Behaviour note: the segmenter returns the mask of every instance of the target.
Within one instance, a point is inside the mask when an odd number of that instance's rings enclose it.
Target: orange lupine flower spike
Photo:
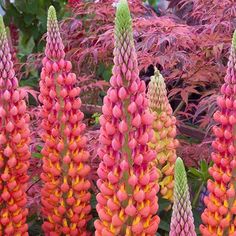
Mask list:
[[[89,154],[86,148],[86,139],[82,134],[86,126],[82,122],[84,116],[80,109],[81,101],[78,96],[80,92],[80,88],[76,86],[76,75],[70,72],[72,67],[71,62],[64,59],[64,47],[60,36],[55,9],[51,6],[48,12],[48,23],[47,42],[41,75],[39,100],[42,104],[41,110],[42,124],[42,137],[44,144],[42,151],[43,159],[43,172],[41,176],[43,183],[43,187],[41,193],[42,211],[44,218],[43,229],[46,235],[68,235],[83,236],[88,235],[86,228],[86,224],[90,218],[89,213],[91,208],[89,204],[90,202],[90,194],[88,191],[90,187],[90,183],[87,178],[90,168],[87,164]]]
[[[173,197],[174,177],[174,165],[176,158],[176,149],[178,145],[178,140],[175,139],[176,133],[176,118],[172,114],[172,109],[170,105],[168,100],[166,87],[164,79],[160,73],[155,67],[155,74],[151,78],[151,80],[148,86],[148,93],[147,93],[149,104],[149,110],[153,113],[154,117],[153,127],[154,131],[154,136],[149,146],[156,151],[157,155],[154,161],[160,173],[159,183],[160,187],[160,192],[163,197],[171,201]]]
[[[130,236],[155,236],[159,222],[159,218],[156,214],[158,207],[157,197],[158,187],[157,181],[158,177],[158,173],[157,168],[151,163],[155,157],[155,152],[148,147],[148,143],[151,139],[153,132],[151,126],[153,119],[147,108],[148,102],[145,96],[145,83],[139,77],[137,58],[134,45],[132,29],[132,22],[127,1],[125,0],[120,0],[117,6],[117,10],[115,24],[115,39],[114,60],[113,75],[110,81],[111,85],[104,100],[104,104],[102,108],[103,114],[100,118],[101,129],[100,130],[100,138],[101,147],[98,153],[101,159],[101,162],[97,171],[99,178],[97,184],[100,192],[97,196],[98,203],[96,207],[99,216],[99,220],[95,221],[96,236],[119,236],[123,235]]]
[[[212,145],[215,150],[212,154],[212,158],[214,165],[209,170],[210,175],[213,177],[213,180],[209,180],[207,187],[210,194],[203,199],[206,207],[202,215],[203,224],[200,226],[200,230],[203,236],[224,236],[222,235],[232,236],[236,235],[236,223],[235,219],[236,215],[236,158],[236,86],[236,32],[234,32],[228,66],[227,73],[225,77],[225,82],[221,88],[221,96],[218,97],[217,102],[220,109],[214,114],[214,120],[221,125],[213,127],[213,131],[216,137],[215,141],[213,141]]]
[[[27,170],[29,166],[29,159],[30,155],[29,148],[30,137],[29,124],[30,119],[28,114],[26,114],[26,104],[24,100],[26,94],[22,90],[18,90],[18,81],[15,75],[6,33],[2,17],[0,17],[0,125],[0,204],[0,236],[24,236],[28,235],[28,227],[26,223],[26,219],[28,212],[26,205],[27,197],[25,192],[27,187],[27,183],[28,179]]]

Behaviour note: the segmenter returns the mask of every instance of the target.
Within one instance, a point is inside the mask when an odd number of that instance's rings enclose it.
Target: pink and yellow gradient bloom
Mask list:
[[[220,125],[214,127],[213,130],[216,137],[215,141],[213,141],[212,145],[215,150],[212,154],[212,158],[214,165],[208,170],[213,179],[208,181],[207,187],[210,194],[203,199],[206,207],[202,215],[202,221],[203,223],[200,227],[201,234],[204,236],[225,236],[223,235],[231,236],[236,235],[236,223],[235,219],[236,213],[236,138],[236,102],[235,98],[236,94],[236,32],[234,32],[231,50],[228,63],[227,73],[225,77],[225,82],[221,88],[221,96],[218,97],[217,101],[219,109],[214,115],[214,119]]]
[[[28,177],[27,172],[29,165],[29,159],[30,155],[29,148],[30,137],[29,124],[30,119],[28,114],[26,114],[26,104],[24,100],[26,94],[22,91],[18,89],[18,80],[16,79],[9,47],[5,28],[2,17],[0,17],[0,125],[0,204],[0,236],[24,236],[28,235],[28,226],[26,222],[28,211],[26,207],[27,198],[26,193]]]
[[[97,197],[98,203],[96,207],[99,217],[95,222],[96,236],[134,235],[139,236],[155,235],[159,222],[159,218],[156,214],[158,207],[157,193],[159,189],[157,182],[159,176],[156,167],[152,163],[156,155],[148,146],[148,142],[152,139],[153,133],[151,126],[153,119],[147,108],[149,103],[145,95],[145,91],[146,87],[144,82],[140,81],[132,30],[132,22],[127,1],[125,0],[120,0],[117,6],[115,25],[115,38],[114,61],[113,74],[110,81],[111,86],[106,95],[102,109],[103,114],[100,118],[101,129],[100,130],[100,138],[101,147],[98,154],[102,160],[97,171],[99,178],[97,185],[100,191]]]
[[[60,35],[55,10],[51,5],[48,12],[48,23],[47,42],[40,83],[40,94],[39,99],[42,104],[41,111],[41,115],[42,121],[41,125],[42,131],[41,136],[44,142],[44,146],[42,150],[43,160],[43,172],[41,176],[43,183],[43,187],[41,193],[42,211],[44,218],[43,228],[45,235],[74,235],[87,236],[86,225],[90,218],[89,213],[91,208],[89,204],[90,202],[90,192],[89,194],[90,183],[87,178],[91,168],[87,165],[89,154],[86,148],[86,139],[82,134],[86,126],[82,122],[84,116],[80,109],[81,101],[78,96],[80,92],[80,88],[76,86],[76,75],[70,72],[72,67],[71,62],[64,59],[65,55],[64,48]]]
[[[160,73],[155,67],[155,74],[151,78],[151,80],[148,86],[148,93],[147,93],[149,104],[149,108],[154,117],[153,127],[154,131],[154,136],[152,140],[149,145],[152,149],[156,151],[157,155],[154,162],[160,173],[159,183],[160,187],[160,192],[163,198],[170,200],[172,200],[173,196],[174,178],[174,166],[176,158],[176,149],[178,145],[178,140],[175,139],[176,133],[176,118],[172,114],[172,109],[170,105],[168,100],[166,87],[164,79]]]

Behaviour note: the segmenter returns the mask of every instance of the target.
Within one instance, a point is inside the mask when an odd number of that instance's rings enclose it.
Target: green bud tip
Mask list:
[[[151,83],[158,83],[160,86],[160,82],[162,84],[164,83],[165,88],[166,87],[164,78],[163,77],[159,70],[155,67],[154,68],[154,74],[155,75],[151,76]]]
[[[129,30],[128,31],[132,30],[132,22],[131,17],[127,0],[120,0],[117,5],[116,17],[115,22],[116,26],[116,30],[121,33],[122,32]]]
[[[232,45],[235,50],[236,48],[236,29],[233,34]]]
[[[6,31],[4,23],[3,18],[4,17],[0,16],[0,35],[1,39],[6,38]]]
[[[174,176],[175,182],[174,191],[180,193],[180,192],[185,193],[189,192],[188,191],[187,178],[185,167],[183,162],[181,158],[179,156],[176,160],[175,165],[175,169]]]
[[[179,156],[176,160],[175,167],[176,171],[180,172],[178,173],[185,172],[184,164],[181,158]]]
[[[54,6],[51,5],[48,10],[48,21],[52,20],[55,21],[57,20],[56,10],[55,10]]]
[[[160,71],[156,68],[158,67],[154,67],[154,75],[158,77],[160,75]]]

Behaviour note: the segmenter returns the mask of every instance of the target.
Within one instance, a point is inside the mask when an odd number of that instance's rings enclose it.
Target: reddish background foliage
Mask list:
[[[215,0],[183,0],[179,1],[169,0],[169,6],[167,10],[158,13],[148,5],[144,4],[141,0],[130,0],[129,3],[132,15],[133,21],[135,43],[137,51],[141,78],[148,81],[153,72],[153,66],[157,66],[166,79],[168,93],[174,112],[179,122],[180,139],[183,133],[180,125],[197,127],[193,135],[198,131],[206,135],[201,136],[200,141],[205,139],[214,123],[211,118],[216,108],[215,100],[217,96],[225,74],[232,34],[235,24],[236,13],[234,0],[221,1]],[[68,57],[73,61],[76,72],[82,77],[87,78],[84,103],[102,105],[101,93],[107,89],[107,85],[104,81],[104,77],[99,72],[101,66],[108,71],[112,68],[113,48],[113,32],[115,5],[115,1],[111,0],[87,1],[70,1],[72,16],[61,22],[62,33],[66,47]],[[186,155],[191,159],[198,159],[197,145],[185,149],[185,143],[182,143],[182,156]],[[187,155],[185,151],[196,154]]]
[[[201,125],[204,129],[208,123],[208,118],[205,114],[206,109],[202,109],[203,102],[198,102],[218,93],[219,88],[223,80],[226,68],[228,53],[231,41],[232,32],[234,27],[235,7],[232,1],[203,1],[199,0],[191,1],[184,0],[180,1],[171,1],[168,9],[164,12],[158,14],[149,6],[144,5],[141,0],[131,0],[130,6],[134,23],[134,34],[139,61],[139,67],[143,77],[152,75],[152,66],[155,65],[159,68],[166,79],[169,90],[169,96],[174,108],[177,108],[180,122],[187,115],[188,119],[193,117],[197,110],[198,116],[203,115],[200,120]],[[62,30],[69,58],[74,62],[77,72],[82,76],[88,76],[97,82],[103,79],[97,72],[101,64],[108,68],[112,65],[113,36],[114,8],[114,0],[101,0],[93,2],[77,1],[76,5],[72,9],[72,16],[62,22]],[[199,122],[199,117],[194,120]]]

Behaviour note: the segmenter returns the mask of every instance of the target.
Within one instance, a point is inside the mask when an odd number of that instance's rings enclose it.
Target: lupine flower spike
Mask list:
[[[29,148],[30,137],[29,124],[29,115],[26,113],[25,92],[18,90],[18,81],[15,75],[9,47],[6,34],[5,28],[2,17],[0,17],[0,125],[0,204],[0,236],[27,236],[28,227],[26,223],[26,219],[28,212],[26,208],[26,203],[27,199],[26,194],[27,183],[28,179],[27,170],[29,166],[29,159],[30,155]]]
[[[100,139],[101,147],[98,154],[102,160],[97,171],[99,178],[97,184],[100,192],[97,196],[98,203],[96,207],[100,219],[95,222],[96,236],[105,236],[124,235],[128,236],[135,235],[140,236],[151,235],[155,235],[159,222],[159,218],[156,214],[158,207],[157,198],[158,186],[157,182],[158,174],[156,167],[151,164],[155,157],[155,152],[149,149],[148,144],[152,137],[153,133],[151,126],[153,119],[152,115],[147,110],[148,101],[145,97],[145,83],[139,79],[139,74],[132,32],[132,23],[127,1],[125,0],[120,0],[117,6],[117,10],[115,22],[115,39],[114,60],[113,75],[110,81],[111,86],[107,92],[102,109],[103,114],[100,118],[101,129],[100,130]]]
[[[174,183],[174,165],[176,158],[176,148],[178,145],[178,140],[175,139],[176,133],[176,120],[172,113],[172,109],[170,105],[168,100],[166,87],[164,79],[160,73],[155,67],[155,74],[151,78],[151,80],[148,86],[148,93],[147,93],[149,104],[149,110],[153,113],[154,117],[153,127],[154,131],[154,135],[153,139],[150,143],[149,146],[156,151],[157,155],[154,161],[160,173],[159,186],[160,184],[160,192],[164,199],[172,200]]]
[[[217,102],[220,109],[214,114],[214,120],[221,125],[213,127],[213,131],[216,137],[215,141],[213,141],[212,145],[215,150],[212,154],[213,165],[209,170],[210,175],[213,177],[213,180],[209,180],[207,186],[209,193],[209,195],[205,197],[204,201],[206,208],[202,215],[203,224],[200,226],[200,230],[203,236],[220,236],[224,235],[231,236],[236,235],[236,178],[236,101],[235,97],[236,93],[236,32],[235,30],[233,37],[231,50],[228,63],[228,67],[224,83],[221,88],[221,96],[218,97]]]
[[[175,183],[174,188],[174,192],[173,201],[174,199],[173,209],[170,228],[170,236],[196,236],[194,222],[191,205],[189,192],[186,173],[185,169],[184,164],[181,158],[177,158],[175,165],[174,177]]]
[[[43,229],[46,235],[69,235],[82,236],[87,235],[86,224],[89,219],[90,205],[89,206],[90,194],[88,191],[90,184],[86,178],[91,168],[86,163],[90,154],[86,150],[86,138],[81,135],[86,126],[82,122],[84,115],[79,109],[81,105],[81,101],[79,97],[80,89],[75,86],[76,82],[76,75],[70,72],[72,67],[71,62],[64,59],[65,54],[63,44],[60,36],[55,9],[51,6],[48,12],[48,23],[47,42],[41,75],[39,100],[42,104],[41,111],[42,125],[42,138],[44,142],[44,146],[42,150],[43,160],[43,172],[41,176],[43,183],[43,187],[41,192],[42,210],[44,218]]]

